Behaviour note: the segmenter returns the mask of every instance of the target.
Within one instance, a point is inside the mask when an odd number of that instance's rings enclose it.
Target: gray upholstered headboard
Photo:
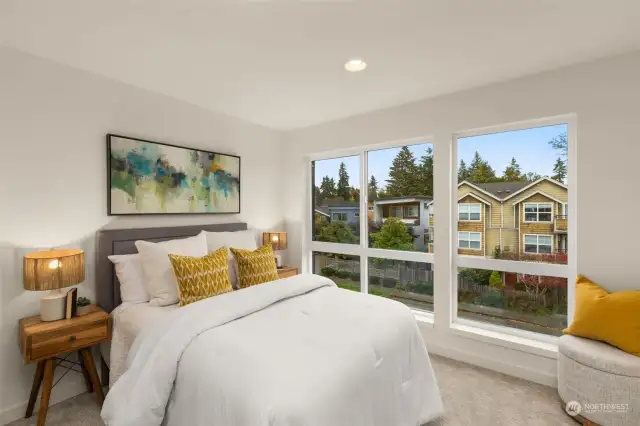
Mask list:
[[[96,303],[107,312],[111,312],[116,307],[121,304],[120,286],[114,270],[114,265],[107,257],[111,255],[134,254],[137,250],[134,244],[136,240],[144,240],[154,242],[159,242],[173,239],[190,237],[198,234],[203,230],[211,232],[236,231],[247,230],[247,223],[238,223],[218,224],[172,227],[142,228],[101,230],[97,234],[96,291]]]

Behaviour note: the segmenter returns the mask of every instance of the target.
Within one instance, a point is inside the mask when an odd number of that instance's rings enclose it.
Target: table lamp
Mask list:
[[[53,321],[65,318],[66,294],[59,289],[81,283],[85,279],[84,256],[84,251],[76,249],[61,249],[57,250],[42,251],[31,253],[24,256],[23,269],[23,282],[25,290],[38,291],[52,290],[40,299],[40,315],[42,321]]]
[[[274,251],[286,249],[287,247],[287,232],[263,232],[263,244],[271,244]],[[275,254],[276,267],[281,268],[282,266],[281,255],[273,253]]]

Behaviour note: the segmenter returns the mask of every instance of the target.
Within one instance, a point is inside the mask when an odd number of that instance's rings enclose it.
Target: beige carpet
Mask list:
[[[446,413],[444,417],[429,424],[429,426],[522,426],[526,425],[541,426],[576,426],[577,423],[565,414],[560,405],[556,390],[515,378],[440,357],[431,356],[443,398]],[[102,425],[98,408],[93,395],[83,394],[50,407],[47,422],[47,426],[95,426]],[[24,419],[9,424],[12,426],[27,426],[36,425],[37,418],[35,414],[31,419]]]

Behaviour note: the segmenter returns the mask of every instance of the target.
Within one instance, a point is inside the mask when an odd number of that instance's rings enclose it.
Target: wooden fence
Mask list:
[[[389,260],[383,260],[381,263],[374,260],[369,263],[369,276],[383,278],[392,278],[397,280],[403,285],[419,282],[433,282],[433,271],[430,264],[415,262],[396,262]],[[320,273],[321,268],[328,267],[353,273],[360,273],[360,262],[356,260],[346,259],[342,259],[338,257],[331,257],[323,255],[316,255],[315,260],[315,273]]]

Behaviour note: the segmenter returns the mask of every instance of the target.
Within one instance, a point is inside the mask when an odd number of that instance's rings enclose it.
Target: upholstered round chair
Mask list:
[[[584,425],[619,426],[640,426],[640,358],[622,351],[610,345],[600,342],[568,335],[564,335],[559,340],[558,369],[558,392],[564,404],[575,401],[579,404],[572,404],[573,414],[578,414],[574,417]]]

